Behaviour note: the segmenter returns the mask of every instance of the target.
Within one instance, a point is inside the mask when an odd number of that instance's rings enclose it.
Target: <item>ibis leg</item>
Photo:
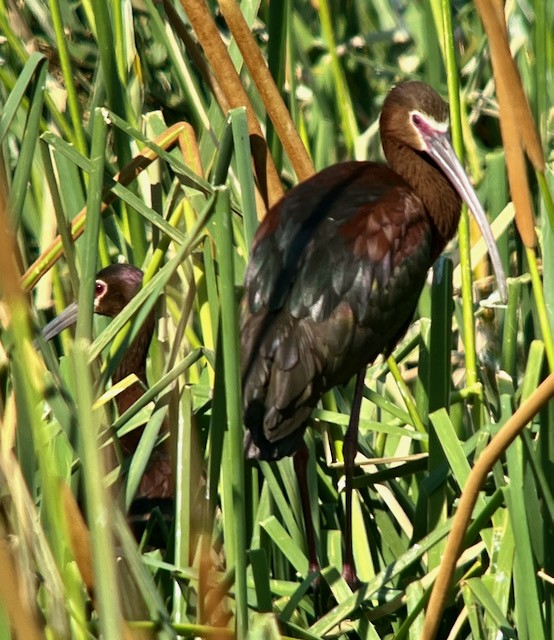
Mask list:
[[[343,452],[345,476],[345,549],[342,575],[351,587],[356,586],[357,580],[353,555],[352,532],[352,486],[354,467],[354,462],[358,446],[358,432],[360,411],[363,392],[366,369],[365,368],[357,374],[355,390],[348,427],[345,436],[343,446]]]
[[[303,512],[305,525],[308,549],[309,571],[311,572],[320,570],[316,549],[314,525],[311,510],[310,500],[307,477],[307,467],[309,452],[305,442],[293,456],[295,470],[299,484]]]

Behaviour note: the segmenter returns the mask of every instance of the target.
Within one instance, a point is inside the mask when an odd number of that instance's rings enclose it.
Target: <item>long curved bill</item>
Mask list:
[[[431,136],[425,136],[425,141],[427,145],[426,151],[436,162],[448,178],[453,186],[472,212],[479,226],[485,240],[497,282],[499,292],[502,302],[507,302],[507,287],[506,280],[497,246],[485,213],[467,175],[453,149],[447,133],[436,132]]]
[[[42,336],[45,340],[49,340],[58,335],[61,331],[75,323],[77,320],[77,311],[78,309],[76,301],[70,305],[43,328],[42,332]]]

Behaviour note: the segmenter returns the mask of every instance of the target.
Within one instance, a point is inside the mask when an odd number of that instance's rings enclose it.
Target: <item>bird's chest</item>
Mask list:
[[[326,387],[330,388],[338,384],[344,384],[361,369],[374,361],[380,353],[390,353],[405,333],[413,317],[421,291],[424,285],[429,265],[429,250],[420,246],[420,250],[404,257],[392,271],[386,283],[382,287],[377,283],[370,290],[351,297],[348,302],[343,303],[341,323],[350,325],[350,330],[341,329],[340,334],[345,337],[341,343],[336,344],[333,332],[328,332],[328,341],[321,340],[321,348],[327,355]]]

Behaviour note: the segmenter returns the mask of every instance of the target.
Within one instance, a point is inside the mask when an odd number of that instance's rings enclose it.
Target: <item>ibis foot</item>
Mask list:
[[[355,591],[361,584],[357,576],[355,568],[353,564],[349,563],[344,563],[342,572],[342,576],[352,590]]]

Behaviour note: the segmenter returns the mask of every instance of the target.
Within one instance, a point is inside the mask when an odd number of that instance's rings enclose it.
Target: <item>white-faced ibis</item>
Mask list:
[[[302,497],[311,569],[318,567],[305,477],[307,453],[303,437],[311,412],[325,392],[358,376],[350,421],[344,441],[346,488],[346,527],[343,575],[351,584],[356,581],[352,552],[351,523],[352,472],[358,437],[358,421],[366,367],[380,354],[389,354],[410,325],[429,268],[455,233],[460,217],[462,198],[472,211],[486,240],[502,298],[506,297],[506,284],[498,252],[483,209],[451,145],[448,134],[448,106],[430,86],[420,82],[405,82],[392,89],[384,103],[380,119],[381,142],[389,166],[373,162],[346,162],[331,166],[291,189],[263,220],[256,234],[247,270],[241,312],[241,346],[246,456],[250,459],[276,460],[293,454]]]
[[[95,313],[111,317],[117,316],[137,293],[142,285],[143,272],[137,267],[127,264],[114,264],[103,269],[97,274],[95,283],[94,306]],[[163,450],[155,450],[146,471],[142,478],[131,509],[131,522],[140,530],[140,520],[155,504],[165,510],[173,495],[172,468],[170,458]],[[131,374],[135,374],[139,381],[131,385],[116,396],[116,404],[120,416],[142,395],[147,384],[146,371],[146,357],[153,333],[155,324],[154,313],[150,313],[133,342],[127,349],[111,380],[115,384]],[[43,329],[42,335],[48,341],[77,320],[77,303],[72,303]],[[136,451],[143,429],[135,429],[118,438],[122,451],[128,457]]]

